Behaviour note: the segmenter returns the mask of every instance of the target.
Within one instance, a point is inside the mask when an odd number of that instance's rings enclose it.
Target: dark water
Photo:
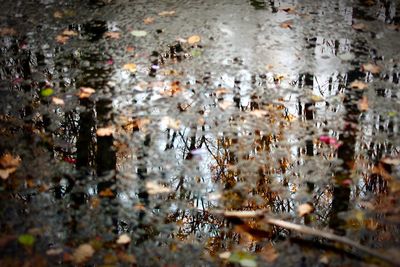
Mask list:
[[[396,1],[373,0],[297,1],[130,1],[126,0],[60,1],[3,1],[0,17],[0,178],[0,266],[7,266],[312,266],[375,266],[396,265],[399,245],[400,210],[398,205],[400,188],[399,121],[400,3]],[[370,253],[356,246],[334,241],[288,227],[276,226],[257,216],[258,212],[282,220],[347,238],[375,251]]]

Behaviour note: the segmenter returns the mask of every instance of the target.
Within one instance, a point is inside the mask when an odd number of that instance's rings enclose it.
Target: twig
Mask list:
[[[222,215],[228,218],[237,218],[241,219],[250,218],[258,218],[267,223],[273,225],[304,234],[324,238],[328,240],[335,241],[347,245],[360,251],[370,255],[378,259],[382,260],[395,266],[400,266],[399,261],[392,257],[388,256],[383,253],[379,252],[368,247],[362,245],[346,237],[339,236],[327,231],[320,230],[306,226],[297,224],[274,218],[264,215],[268,211],[262,210],[257,210],[255,211],[216,211],[213,213]]]

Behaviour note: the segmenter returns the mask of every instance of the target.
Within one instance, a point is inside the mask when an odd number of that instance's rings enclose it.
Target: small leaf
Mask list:
[[[53,13],[53,17],[59,19],[61,19],[63,17],[63,13],[60,11],[56,11]]]
[[[368,86],[369,85],[361,81],[357,80],[356,80],[354,81],[350,84],[350,87],[353,89],[358,89],[363,90],[367,88]]]
[[[48,97],[54,94],[54,90],[51,88],[44,88],[46,89],[42,89],[40,93],[42,95],[40,96],[47,97]]]
[[[137,69],[137,68],[136,64],[132,63],[128,63],[123,65],[123,69],[128,71],[132,73],[135,73]]]
[[[358,105],[359,110],[362,111],[367,111],[369,107],[368,98],[365,96],[363,96],[363,98],[359,100]]]
[[[80,99],[89,98],[92,94],[96,92],[95,89],[94,89],[90,87],[80,87],[79,97]]]
[[[172,10],[173,11],[163,11],[157,14],[160,16],[171,16],[175,15],[176,12]]]
[[[62,44],[68,43],[66,42],[69,40],[69,36],[61,35],[57,35],[56,38],[56,42]]]
[[[381,159],[381,163],[382,162],[386,164],[398,166],[396,165],[400,165],[400,159],[399,157],[395,158],[389,157],[385,157]]]
[[[152,17],[145,17],[147,18],[143,19],[144,24],[146,24],[146,25],[154,23],[155,19]]]
[[[12,28],[7,27],[4,27],[0,28],[0,36],[13,36],[17,34],[17,32]]]
[[[250,253],[239,251],[241,252],[236,252],[232,253],[228,259],[228,261],[232,262],[233,263],[238,263],[242,266],[247,267],[256,267],[257,265],[256,258],[255,256],[250,254]]]
[[[187,41],[188,41],[189,44],[194,44],[200,42],[201,38],[199,35],[192,35],[194,36],[190,36]]]
[[[55,97],[54,98],[53,96],[52,101],[55,105],[58,105],[63,106],[65,103],[63,99]]]
[[[122,236],[121,234],[116,242],[118,244],[122,245],[127,244],[131,242],[131,239],[128,234],[122,234]]]
[[[115,131],[113,127],[111,126],[109,127],[98,128],[96,132],[96,135],[101,137],[105,136],[109,136],[113,135],[113,134]]]
[[[28,246],[32,246],[35,242],[35,237],[29,234],[23,234],[18,237],[18,242],[22,244],[23,245]]]
[[[84,262],[93,256],[94,252],[95,252],[93,248],[90,244],[82,244],[75,250],[72,256],[72,260],[77,263],[82,263]]]
[[[346,53],[340,54],[338,56],[341,60],[346,61],[350,61],[354,59],[355,57],[353,53],[347,52]]]
[[[270,263],[275,262],[279,255],[275,249],[271,244],[267,244],[261,251],[261,257],[266,261]]]
[[[288,29],[292,29],[293,22],[292,20],[289,20],[282,22],[280,25],[281,28]]]
[[[114,195],[113,191],[109,188],[108,188],[104,190],[99,192],[99,196],[104,197],[114,197]]]
[[[375,64],[369,63],[365,64],[362,65],[362,70],[365,72],[371,72],[373,74],[377,74],[381,72],[381,67]]]
[[[106,38],[113,39],[120,39],[121,35],[121,32],[117,32],[115,31],[113,32],[107,32],[103,34],[105,35],[102,35]]]
[[[78,34],[76,31],[70,30],[65,29],[62,33],[63,36],[69,36],[69,37],[73,36],[77,36]]]
[[[147,32],[143,30],[133,30],[129,33],[132,35],[136,37],[143,37],[147,35]]]
[[[3,169],[4,168],[18,167],[21,161],[21,158],[18,156],[14,156],[8,153],[5,153],[4,155],[0,157],[0,165]]]
[[[361,31],[367,28],[367,26],[363,23],[356,23],[352,25],[352,27],[354,30]]]
[[[171,189],[164,186],[160,185],[156,182],[152,181],[148,181],[147,183],[146,181],[146,189],[148,193],[148,194],[152,195],[156,194],[169,193],[171,192]]]
[[[297,209],[298,215],[300,217],[302,217],[306,215],[311,213],[314,209],[310,204],[306,203],[299,205]]]
[[[198,57],[202,55],[202,51],[199,49],[194,49],[191,51],[191,55],[194,57]]]

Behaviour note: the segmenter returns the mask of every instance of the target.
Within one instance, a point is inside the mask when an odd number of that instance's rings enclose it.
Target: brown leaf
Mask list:
[[[283,7],[278,10],[283,11],[289,14],[296,14],[295,7]]]
[[[192,35],[194,36],[190,36],[187,41],[189,44],[194,44],[200,42],[201,38],[199,35]]]
[[[303,217],[305,215],[309,214],[314,210],[313,206],[307,203],[305,203],[300,205],[299,205],[297,209],[298,215],[299,217]]]
[[[366,29],[368,27],[363,23],[354,23],[356,24],[352,24],[352,28],[359,31]]]
[[[56,11],[53,13],[53,17],[59,19],[61,19],[63,17],[63,13],[60,11]]]
[[[350,84],[350,87],[353,89],[358,89],[363,90],[367,88],[368,86],[369,85],[361,81],[357,80],[356,80],[354,81]]]
[[[113,127],[111,126],[108,127],[98,128],[96,132],[96,135],[101,137],[105,136],[109,136],[113,135],[113,134],[115,131]]]
[[[367,111],[369,107],[368,100],[369,99],[365,96],[363,96],[363,98],[359,100],[358,105],[359,110],[362,111]]]
[[[52,97],[52,102],[56,105],[58,105],[63,106],[65,103],[63,99],[55,97]]]
[[[113,39],[120,39],[121,35],[121,32],[118,32],[114,31],[112,32],[107,32],[103,34],[105,35],[102,35],[106,38]]]
[[[69,40],[69,36],[59,35],[57,35],[56,38],[56,42],[61,43],[59,44],[64,44]]]
[[[104,197],[114,197],[114,194],[110,188],[106,188],[105,190],[99,192],[99,196]]]
[[[155,19],[152,17],[145,17],[147,18],[143,19],[144,24],[146,24],[146,25],[154,23]]]
[[[172,10],[173,11],[163,11],[157,14],[160,16],[171,16],[175,15],[176,12]]]
[[[62,35],[67,36],[77,36],[78,34],[76,31],[70,30],[65,29],[62,33]]]
[[[79,96],[80,99],[89,98],[92,94],[96,92],[95,89],[94,89],[90,87],[80,87],[80,91],[78,96]]]
[[[375,64],[369,63],[365,64],[362,65],[362,70],[365,72],[371,72],[373,74],[377,74],[381,72],[381,67]]]
[[[292,29],[293,22],[292,20],[289,20],[282,22],[280,25],[281,28],[288,29]]]
[[[0,30],[0,36],[13,36],[17,34],[16,30],[12,28],[8,27],[1,27]]]
[[[18,167],[21,161],[21,160],[19,156],[15,156],[15,157],[8,153],[7,153],[0,157],[0,167],[5,168],[7,168]]]
[[[95,251],[94,251],[93,247],[89,244],[82,244],[73,252],[72,259],[75,262],[79,264],[84,262],[92,257]]]
[[[275,249],[271,244],[268,244],[262,249],[260,254],[263,259],[267,262],[271,263],[275,261],[279,256],[278,252]]]
[[[381,159],[381,163],[382,162],[386,164],[393,165],[400,165],[400,157],[385,157]]]

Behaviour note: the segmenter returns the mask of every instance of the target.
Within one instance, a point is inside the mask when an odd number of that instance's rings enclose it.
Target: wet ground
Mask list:
[[[399,202],[400,185],[399,124],[400,2],[395,0],[271,1],[263,0],[155,1],[102,0],[70,1],[4,1],[0,13],[0,196],[0,266],[351,266],[399,266],[400,207]]]

